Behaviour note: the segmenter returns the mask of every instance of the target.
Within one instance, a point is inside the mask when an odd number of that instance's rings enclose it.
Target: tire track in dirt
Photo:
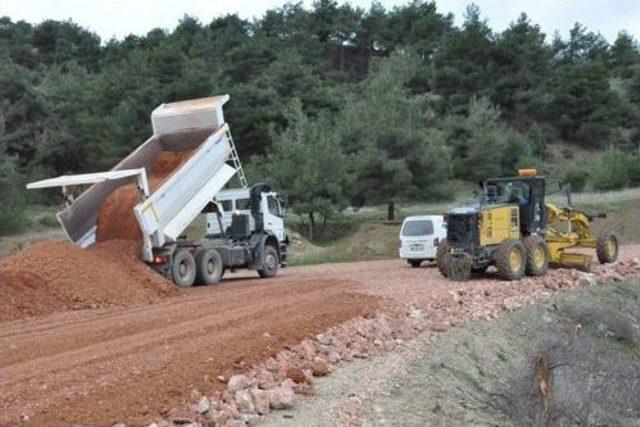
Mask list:
[[[46,319],[29,324],[2,324],[2,365],[0,383],[2,406],[1,423],[11,423],[27,413],[34,424],[66,423],[107,424],[117,419],[141,423],[187,400],[192,389],[210,389],[217,386],[215,377],[221,373],[233,373],[248,368],[251,363],[271,356],[284,347],[353,317],[375,311],[377,298],[353,293],[354,282],[332,280],[322,281],[278,282],[271,280],[239,287],[231,286],[196,290],[186,297],[179,297],[165,304],[117,311],[103,317],[95,313],[88,313],[86,319],[68,321],[54,320],[54,325],[48,325]]]

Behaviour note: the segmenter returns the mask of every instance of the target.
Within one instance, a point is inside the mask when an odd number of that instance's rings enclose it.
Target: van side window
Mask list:
[[[235,202],[235,206],[236,210],[250,210],[250,201],[247,197],[247,199],[237,199]]]

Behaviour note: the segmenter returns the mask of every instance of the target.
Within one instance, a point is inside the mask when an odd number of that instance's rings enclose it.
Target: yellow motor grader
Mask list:
[[[569,199],[568,206],[561,208],[545,201],[546,178],[538,175],[536,169],[519,169],[517,177],[488,179],[482,182],[478,203],[449,210],[445,215],[447,237],[438,244],[437,265],[443,275],[458,281],[468,280],[472,272],[485,272],[489,266],[495,266],[499,275],[505,280],[518,280],[525,275],[540,276],[545,274],[549,266],[561,266],[589,270],[592,262],[592,255],[566,251],[573,248],[595,248],[598,260],[602,263],[614,262],[618,257],[619,239],[613,231],[605,231],[595,238],[591,234],[589,224],[594,218],[604,215],[593,216],[572,207]]]

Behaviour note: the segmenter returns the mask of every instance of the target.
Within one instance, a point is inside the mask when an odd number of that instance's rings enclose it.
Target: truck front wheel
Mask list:
[[[279,258],[277,249],[271,245],[265,245],[264,250],[262,267],[258,270],[258,274],[263,278],[269,278],[274,277],[277,273],[279,265]]]
[[[197,284],[211,285],[219,282],[223,273],[223,266],[222,257],[216,249],[200,250],[196,256],[197,275],[196,280]]]
[[[196,276],[196,265],[195,260],[191,252],[185,249],[179,249],[173,254],[172,269],[172,278],[175,284],[181,287],[189,287],[194,284]]]

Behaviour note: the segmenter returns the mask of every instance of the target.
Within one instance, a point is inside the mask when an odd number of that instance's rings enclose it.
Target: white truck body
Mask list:
[[[83,247],[89,246],[96,241],[97,219],[104,201],[116,189],[135,180],[140,191],[140,202],[132,209],[142,232],[143,244],[142,258],[159,272],[171,278],[180,286],[191,286],[195,283],[212,284],[220,280],[226,269],[249,268],[257,270],[261,277],[273,277],[280,266],[285,266],[288,238],[285,234],[278,195],[269,185],[262,183],[247,189],[246,181],[228,126],[224,121],[222,107],[229,99],[227,95],[159,105],[152,113],[151,117],[154,134],[110,171],[59,177],[29,184],[27,188],[61,187],[70,204],[58,214],[58,219],[71,241]],[[191,150],[190,157],[164,178],[157,188],[150,189],[147,180],[147,173],[161,152]],[[246,212],[225,213],[214,200],[235,174],[242,187],[233,191],[252,201]],[[218,213],[222,211],[223,232],[195,241],[187,240],[183,235],[187,227],[203,212],[208,212],[208,223],[218,222]],[[75,199],[70,195],[76,185],[92,185]]]
[[[421,216],[411,216],[406,218],[403,223],[401,228],[399,237],[400,241],[399,254],[400,258],[407,260],[411,265],[418,264],[424,260],[435,261],[438,242],[446,237],[446,231],[443,216],[439,215],[423,215]]]

